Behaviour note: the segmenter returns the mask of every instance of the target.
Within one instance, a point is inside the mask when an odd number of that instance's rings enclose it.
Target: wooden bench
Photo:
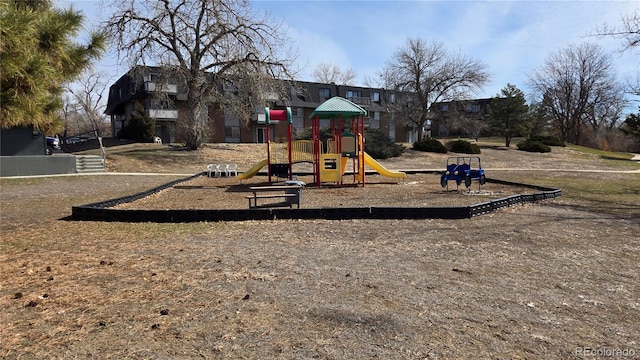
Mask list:
[[[299,209],[300,208],[301,200],[302,187],[297,185],[275,185],[271,186],[249,187],[253,194],[245,197],[249,200],[249,208],[270,207],[281,207],[286,206],[291,207],[295,203]],[[258,206],[258,199],[276,199],[281,198],[286,201],[279,203],[271,203]]]

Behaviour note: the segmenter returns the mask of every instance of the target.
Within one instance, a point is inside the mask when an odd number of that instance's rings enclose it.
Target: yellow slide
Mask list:
[[[256,175],[259,171],[261,169],[268,164],[268,163],[267,159],[265,159],[259,162],[248,170],[246,172],[238,174],[237,178],[242,179],[247,179],[252,177]]]
[[[364,155],[365,164],[370,167],[381,175],[386,177],[397,178],[405,178],[407,177],[406,173],[397,171],[388,170],[381,164],[365,152]]]

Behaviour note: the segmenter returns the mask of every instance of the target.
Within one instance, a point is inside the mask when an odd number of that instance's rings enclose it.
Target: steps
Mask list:
[[[90,173],[105,172],[105,165],[101,157],[96,155],[76,155],[76,173]]]

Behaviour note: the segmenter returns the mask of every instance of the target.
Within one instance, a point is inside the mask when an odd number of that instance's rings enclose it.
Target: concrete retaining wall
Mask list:
[[[76,163],[75,156],[69,155],[37,155],[33,156],[0,156],[0,177],[17,176],[49,175],[58,174],[72,174],[76,173]]]

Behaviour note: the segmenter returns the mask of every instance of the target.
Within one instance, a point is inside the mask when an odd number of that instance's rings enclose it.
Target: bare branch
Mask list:
[[[604,23],[601,27],[595,29],[591,34],[591,36],[595,36],[600,38],[607,37],[611,37],[622,40],[623,44],[622,45],[621,52],[630,51],[634,51],[640,55],[640,10],[635,10],[633,14],[623,15],[621,17],[621,23],[617,26],[612,26]]]

